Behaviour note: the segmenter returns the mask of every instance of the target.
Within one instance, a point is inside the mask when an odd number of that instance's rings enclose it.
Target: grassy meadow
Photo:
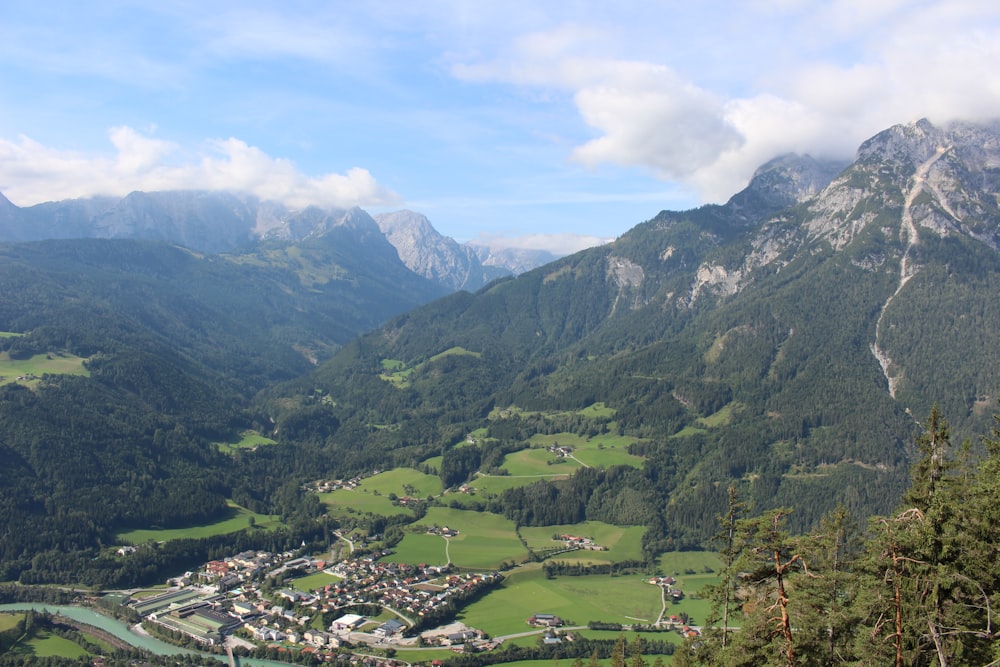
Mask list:
[[[437,535],[429,535],[424,532],[430,526],[448,527],[459,531],[458,535],[449,539],[449,551],[452,563],[458,567],[483,570],[494,569],[505,561],[520,562],[527,558],[528,553],[518,539],[513,522],[495,514],[440,507],[430,507],[425,516],[413,525],[420,532],[409,532],[395,548],[395,553],[386,559],[395,562],[442,564],[447,562],[445,555],[445,539]]]
[[[180,528],[164,529],[140,529],[123,532],[116,535],[116,539],[120,542],[131,544],[142,544],[149,541],[162,542],[178,539],[192,538],[202,538],[233,533],[250,527],[250,521],[252,517],[256,529],[273,529],[281,525],[280,518],[276,515],[267,515],[254,513],[230,501],[229,505],[230,511],[227,517],[213,523]]]
[[[553,540],[553,535],[569,534],[593,539],[596,544],[607,548],[607,551],[594,551],[580,550],[559,554],[552,559],[559,561],[594,563],[607,563],[642,559],[641,539],[646,529],[641,526],[623,527],[596,521],[589,521],[577,524],[539,527],[524,527],[520,529],[521,536],[532,550],[543,556],[545,551],[561,548],[563,542]]]
[[[484,630],[494,636],[525,632],[531,629],[526,623],[526,619],[536,613],[549,613],[559,615],[569,625],[585,625],[590,621],[603,621],[621,623],[656,621],[662,606],[659,587],[646,583],[644,577],[639,575],[621,576],[599,575],[547,579],[539,563],[531,563],[511,572],[501,587],[459,612],[459,620]]]
[[[213,443],[220,451],[231,454],[241,449],[254,449],[257,447],[277,444],[275,441],[252,430],[247,430],[242,433],[239,440],[232,442],[219,442]]]
[[[64,353],[51,353],[35,355],[28,359],[11,359],[8,352],[0,352],[0,384],[19,382],[26,384],[37,383],[37,380],[18,380],[18,377],[29,376],[40,377],[45,374],[62,375],[74,375],[89,376],[89,372],[84,366],[84,358]]]
[[[330,514],[336,516],[342,516],[370,514],[381,516],[412,515],[412,511],[402,506],[394,505],[388,495],[395,494],[400,497],[409,495],[422,498],[440,494],[442,490],[440,478],[426,474],[411,468],[398,468],[365,478],[356,489],[340,489],[327,493],[318,494],[320,501],[326,505]]]
[[[323,572],[317,572],[313,574],[295,579],[291,582],[291,586],[297,590],[304,592],[311,592],[324,587],[327,585],[342,580],[337,576]]]

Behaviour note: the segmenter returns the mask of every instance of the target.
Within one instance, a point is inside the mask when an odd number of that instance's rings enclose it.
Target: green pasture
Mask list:
[[[479,475],[470,485],[480,494],[486,497],[498,495],[508,489],[521,487],[538,481],[547,480],[565,479],[570,475],[566,474],[558,474],[560,475],[532,476],[515,477],[513,476],[491,476]]]
[[[232,442],[219,442],[213,443],[221,452],[231,454],[241,449],[253,449],[259,446],[273,445],[278,443],[273,440],[256,432],[251,430],[247,430],[242,433],[240,439]]]
[[[562,548],[562,542],[553,540],[553,535],[569,534],[593,539],[597,545],[606,547],[607,551],[596,551],[580,550],[559,554],[552,559],[560,561],[603,563],[642,559],[641,539],[646,529],[641,526],[622,527],[596,521],[588,521],[576,524],[539,527],[524,527],[520,529],[521,536],[532,550],[542,556],[546,550]]]
[[[20,337],[24,335],[23,333],[11,332],[0,331],[0,338],[7,338]]]
[[[341,578],[324,572],[317,572],[313,574],[295,579],[290,584],[296,589],[303,592],[311,592],[324,587],[327,585],[341,580]]]
[[[320,501],[327,505],[329,512],[336,516],[344,516],[362,514],[371,514],[386,517],[413,513],[404,506],[394,505],[388,496],[393,493],[400,497],[410,495],[421,498],[440,494],[442,490],[440,478],[426,474],[412,468],[398,468],[365,478],[355,489],[340,489],[327,493],[319,494]]]
[[[443,455],[438,455],[424,460],[422,463],[432,470],[436,471],[440,471],[441,465],[443,461]]]
[[[504,459],[501,467],[509,472],[511,477],[526,476],[539,477],[559,475],[571,475],[582,466],[574,459],[562,458],[541,448],[530,448],[507,454]]]
[[[569,625],[585,625],[590,621],[602,621],[622,623],[640,622],[634,619],[656,620],[661,610],[661,596],[659,587],[646,583],[644,577],[639,575],[621,576],[599,575],[547,579],[539,564],[533,562],[510,573],[500,588],[468,606],[459,615],[459,619],[471,626],[481,628],[493,636],[498,636],[529,631],[526,619],[536,613],[549,613],[558,615]]]
[[[635,467],[642,467],[644,458],[628,453],[627,448],[638,441],[637,438],[612,434],[600,434],[589,439],[574,433],[558,433],[554,434],[534,434],[528,442],[534,447],[564,446],[573,448],[573,457],[583,465],[598,468],[606,468],[616,465],[629,465]],[[570,462],[577,463],[571,459]]]
[[[459,567],[484,570],[496,568],[505,561],[521,562],[529,555],[517,537],[513,522],[494,514],[441,507],[430,507],[424,517],[412,525],[420,529],[436,525],[440,527],[446,526],[459,531],[457,536],[450,538],[449,550],[452,562]],[[423,563],[444,563],[444,538],[438,536],[409,532],[395,548],[395,553],[386,559],[396,562]]]
[[[395,493],[399,496],[409,495],[422,498],[432,495],[439,495],[442,491],[442,485],[439,477],[426,474],[412,468],[397,468],[363,479],[358,488],[367,492],[384,494]],[[408,492],[408,486],[412,491]]]
[[[393,505],[388,496],[358,489],[340,489],[335,491],[318,495],[320,501],[327,506],[329,514],[336,516],[343,516],[371,514],[386,517],[405,514],[412,515],[412,511],[404,507]]]
[[[660,561],[660,569],[663,574],[678,577],[684,576],[686,571],[692,571],[698,574],[705,573],[706,568],[717,574],[722,566],[719,554],[712,551],[675,551],[662,554]]]
[[[85,359],[66,353],[51,353],[35,355],[28,359],[11,359],[8,352],[0,352],[0,384],[6,384],[18,382],[17,378],[21,376],[33,376],[40,377],[45,374],[60,375],[74,375],[89,376],[89,372],[83,365]]]
[[[116,541],[132,544],[142,544],[150,541],[163,542],[178,539],[196,539],[233,533],[250,527],[250,518],[253,517],[255,529],[271,529],[279,527],[281,523],[279,516],[258,514],[229,501],[229,515],[225,518],[213,523],[172,529],[142,529],[123,532],[116,535]]]
[[[438,535],[422,533],[409,533],[405,535],[402,541],[393,548],[394,553],[384,558],[385,561],[402,563],[434,565],[445,565],[447,561],[445,549],[446,545],[444,538]]]
[[[0,613],[0,633],[14,628],[20,620],[25,617],[23,613]]]
[[[39,658],[60,657],[74,659],[82,658],[89,655],[87,651],[77,644],[69,640],[55,635],[45,630],[36,629],[29,638],[21,640],[8,651],[12,654],[27,657]]]
[[[427,362],[422,362],[410,367],[403,361],[394,359],[382,359],[381,364],[383,371],[380,377],[401,389],[408,387],[411,375],[423,367]],[[464,348],[456,346],[448,349],[431,357],[428,361],[432,362],[447,356],[467,356],[480,357],[482,353],[470,351]]]
[[[737,402],[733,402],[725,406],[713,414],[703,418],[698,418],[698,422],[708,428],[712,428],[729,424],[732,420],[734,414],[743,408],[743,404]]]

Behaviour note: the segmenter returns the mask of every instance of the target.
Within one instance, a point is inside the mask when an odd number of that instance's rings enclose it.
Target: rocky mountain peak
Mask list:
[[[844,160],[818,159],[811,156],[791,153],[774,158],[757,169],[745,189],[732,197],[728,203],[730,208],[748,218],[759,216],[761,212],[767,212],[788,208],[813,196],[824,188],[849,164]]]

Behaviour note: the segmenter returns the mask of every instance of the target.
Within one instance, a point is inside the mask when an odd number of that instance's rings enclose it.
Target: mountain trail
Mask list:
[[[920,269],[911,262],[911,251],[919,242],[919,233],[912,216],[912,205],[922,190],[926,187],[940,203],[946,212],[957,218],[938,189],[926,183],[926,178],[934,163],[953,147],[940,146],[933,155],[918,167],[912,178],[912,185],[907,193],[901,218],[900,241],[906,246],[900,264],[899,282],[895,291],[891,294],[883,305],[876,323],[875,337],[870,347],[872,353],[876,358],[887,381],[890,396],[895,399],[900,377],[889,372],[893,361],[878,344],[886,311],[896,296],[900,293],[907,283]]]

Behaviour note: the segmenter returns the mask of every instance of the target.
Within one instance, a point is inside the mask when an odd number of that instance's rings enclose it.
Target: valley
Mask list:
[[[850,663],[961,650],[985,664],[993,646],[979,610],[1000,604],[1000,580],[993,570],[999,434],[991,429],[1000,391],[1000,129],[995,124],[936,127],[926,120],[886,129],[860,146],[856,160],[820,184],[814,159],[790,155],[763,165],[745,190],[721,205],[661,212],[614,240],[518,274],[457,289],[414,272],[377,223],[362,210],[282,212],[286,217],[263,237],[213,250],[183,248],[154,238],[40,240],[0,245],[0,597],[5,602],[84,600],[138,623],[136,615],[170,617],[168,636],[204,650],[236,634],[259,658],[312,663],[332,627],[348,614],[366,619],[332,661],[395,664],[444,662],[456,667],[593,658],[594,664],[621,667],[627,650],[637,667],[659,659],[676,665],[736,663],[739,656],[793,650],[828,665],[832,650]],[[413,265],[443,281],[442,266],[465,286],[477,270],[470,254],[440,240],[393,226]],[[206,223],[221,200],[192,194],[131,197],[117,212],[125,235],[135,213],[163,205],[190,212],[174,219],[175,233]],[[481,633],[467,652],[416,635],[455,622]],[[225,199],[237,207],[227,221],[245,232],[259,202]],[[157,587],[131,602],[104,593]],[[434,240],[434,259],[420,258],[416,238]]]

